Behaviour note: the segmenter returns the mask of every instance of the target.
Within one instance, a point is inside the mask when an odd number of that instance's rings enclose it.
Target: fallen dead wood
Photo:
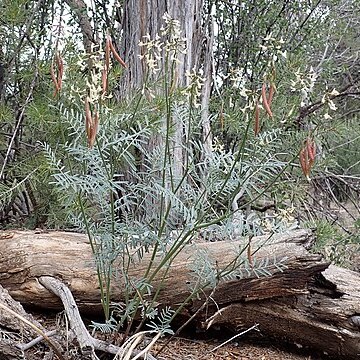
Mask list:
[[[52,277],[47,276],[39,277],[39,282],[49,290],[51,291],[60,298],[64,306],[70,326],[70,328],[79,344],[81,351],[89,354],[92,359],[98,359],[95,353],[95,350],[99,350],[105,352],[116,355],[123,355],[124,349],[114,345],[106,343],[106,342],[95,338],[90,335],[83,322],[71,292],[62,282]],[[150,354],[146,352],[146,358],[150,360],[157,360]],[[136,349],[132,351],[132,355],[138,355],[141,351]]]
[[[69,287],[81,311],[88,311],[92,313],[97,309],[101,311],[100,300],[100,292],[93,258],[87,236],[78,233],[58,232],[37,233],[15,231],[11,239],[0,239],[0,246],[2,257],[0,261],[0,284],[8,289],[12,297],[24,304],[44,307],[48,309],[62,309],[62,305],[57,296],[43,287],[38,280],[40,276],[51,276],[61,280]],[[313,275],[325,269],[327,265],[319,255],[309,253],[304,246],[312,239],[310,231],[300,230],[281,236],[253,238],[252,245],[254,262],[269,259],[267,267],[271,268],[271,262],[286,262],[287,269],[280,271],[275,265],[271,270],[273,277],[258,278],[254,272],[238,274],[239,279],[220,284],[213,298],[220,304],[227,304],[241,300],[261,299],[306,292],[308,283]],[[229,264],[238,256],[239,250],[247,246],[247,238],[238,241],[209,243],[190,245],[180,253],[165,276],[160,298],[162,303],[167,304],[180,303],[189,296],[189,283],[194,280],[190,267],[199,251],[204,251],[220,270]],[[143,260],[132,265],[129,270],[130,276],[138,278],[144,275],[150,259],[150,254],[145,254]],[[112,301],[123,301],[124,281],[118,277],[112,290]],[[154,289],[160,286],[165,272],[160,272],[153,282]],[[160,260],[155,259],[154,268]],[[193,308],[197,307],[196,301]]]
[[[36,335],[40,333],[43,335],[41,339],[45,339],[48,343],[55,351],[59,359],[63,359],[61,355],[62,350],[60,344],[55,340],[50,340],[48,334],[40,323],[35,320],[32,316],[25,311],[21,304],[13,299],[9,294],[7,290],[0,285],[0,355],[2,355],[1,359],[16,359],[23,358],[23,351],[27,349],[27,344],[23,343],[26,342],[31,343]]]
[[[309,286],[308,294],[295,295],[258,301],[236,303],[224,307],[213,315],[212,319],[204,319],[203,325],[222,325],[234,329],[245,327],[258,323],[260,331],[268,336],[295,344],[299,347],[305,346],[339,358],[350,359],[360,359],[360,324],[357,317],[360,313],[360,274],[331,265],[321,274],[317,275]]]
[[[194,313],[201,324],[205,327],[211,324],[224,324],[234,329],[245,328],[258,323],[260,331],[272,336],[315,348],[346,359],[356,359],[360,350],[360,334],[358,320],[360,313],[360,299],[358,290],[360,286],[360,278],[359,274],[328,266],[319,255],[309,253],[307,249],[313,240],[311,232],[300,230],[279,236],[254,238],[251,242],[251,260],[256,262],[269,259],[275,263],[286,263],[286,268],[281,270],[274,265],[269,277],[257,277],[255,271],[240,272],[230,280],[220,282],[209,300],[210,289],[188,303],[183,312],[184,316],[190,318]],[[100,295],[95,268],[89,244],[85,235],[62,232],[54,232],[34,234],[33,232],[14,232],[12,239],[0,239],[0,284],[7,288],[12,297],[25,304],[55,309],[62,309],[63,305],[56,296],[38,281],[45,276],[61,280],[71,291],[80,310],[90,312],[100,309]],[[177,257],[164,278],[164,285],[157,300],[162,305],[180,304],[189,294],[189,282],[194,281],[190,266],[199,250],[206,253],[219,270],[224,269],[248,243],[248,238],[233,242],[221,242],[190,245]],[[143,276],[149,262],[149,256],[145,256],[141,262],[134,263],[130,270],[130,275],[138,278]],[[113,300],[121,302],[124,297],[121,279],[116,279],[117,286],[112,289]],[[160,279],[165,274],[160,272],[153,282],[154,286],[160,285]],[[207,299],[208,303],[204,310],[196,312]]]

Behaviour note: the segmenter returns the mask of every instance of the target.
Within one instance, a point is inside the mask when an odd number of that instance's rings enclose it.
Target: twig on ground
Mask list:
[[[14,316],[24,323],[29,326],[41,336],[49,345],[54,351],[57,356],[60,360],[65,360],[61,353],[61,349],[58,349],[58,346],[54,344],[50,338],[40,329],[22,316],[18,314],[14,311],[1,303],[0,304],[0,308]]]
[[[216,350],[230,342],[236,338],[237,338],[245,334],[250,331],[255,329],[258,330],[257,328],[259,325],[260,324],[256,324],[246,330],[240,333],[235,335],[229,339],[212,349],[210,352],[212,352],[216,351]]]
[[[41,342],[45,338],[41,335],[31,341],[25,344],[18,344],[17,346],[20,350],[25,351],[36,345],[37,343]],[[56,334],[57,332],[57,330],[52,330],[47,332],[44,334],[48,337],[50,337]]]
[[[122,355],[118,354],[114,357],[114,360],[116,360],[118,355],[121,356],[118,360],[129,360],[131,356],[132,352],[136,347],[143,339],[144,338],[144,334],[145,333],[141,332],[135,334],[129,338],[127,342],[125,342],[122,346],[123,353]]]
[[[60,298],[64,306],[69,322],[71,331],[73,332],[79,344],[81,349],[91,349],[93,355],[96,359],[95,349],[112,354],[122,354],[124,351],[119,347],[101,340],[93,338],[88,331],[85,326],[80,315],[79,311],[73,296],[69,288],[59,280],[49,276],[43,276],[39,278],[39,282],[46,288],[51,291]],[[149,354],[146,354],[146,358],[150,360],[155,360],[157,359]],[[133,352],[135,356],[140,353],[140,350],[134,350]]]
[[[161,334],[160,332],[156,334],[156,335],[152,340],[146,347],[146,348],[140,351],[132,360],[135,360],[141,357],[147,358],[149,354],[148,353],[153,346],[156,342],[161,336]]]
[[[252,330],[259,330],[256,328],[260,325],[258,324],[256,324],[251,327],[245,330],[240,333],[235,335],[229,339],[217,346],[213,348],[210,352],[214,352],[215,351],[221,347],[227,344],[233,340],[243,335]],[[208,354],[205,354],[199,358],[199,360],[205,358],[203,357],[208,356]]]

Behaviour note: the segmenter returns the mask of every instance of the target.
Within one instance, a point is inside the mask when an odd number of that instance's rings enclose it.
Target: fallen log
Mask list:
[[[71,289],[80,310],[93,312],[100,308],[100,292],[94,259],[87,236],[78,233],[62,232],[44,232],[40,233],[15,231],[10,239],[0,237],[0,248],[2,256],[0,260],[0,284],[8,290],[12,297],[23,304],[38,306],[50,309],[62,309],[62,305],[57,296],[43,287],[37,279],[42,276],[50,276],[60,279]],[[258,237],[252,240],[253,259],[258,265],[253,269],[249,266],[236,269],[233,276],[234,280],[219,283],[214,298],[218,304],[227,304],[242,300],[260,299],[286,295],[303,293],[307,291],[307,284],[314,275],[325,269],[329,265],[318,255],[309,253],[305,248],[312,239],[311,232],[300,230],[284,235]],[[232,242],[201,243],[187,246],[177,257],[164,276],[165,269],[151,282],[155,289],[162,285],[160,297],[163,304],[177,304],[185,300],[189,294],[189,286],[195,280],[190,268],[199,253],[212,261],[219,272],[238,257],[238,253],[247,246],[247,238]],[[138,279],[144,275],[149,263],[151,254],[146,254],[142,260],[134,263],[129,270],[130,277]],[[123,301],[124,279],[117,278],[112,289],[112,301]],[[255,271],[262,268],[274,276],[265,277]],[[198,301],[203,302],[201,298],[192,304],[194,310],[198,305]],[[160,256],[155,259],[154,268],[161,260]],[[278,265],[284,265],[283,271]]]
[[[309,286],[308,293],[297,295],[264,300],[231,304],[222,308],[209,319],[204,319],[204,326],[212,325],[225,326],[233,329],[250,327],[255,323],[260,324],[259,328],[262,333],[275,339],[292,343],[301,348],[305,346],[336,358],[351,359],[360,359],[360,274],[331,265],[323,273],[316,276]]]
[[[359,295],[360,281],[359,274],[332,267],[327,270],[328,264],[318,255],[307,250],[314,239],[310,231],[300,230],[278,236],[253,238],[246,262],[236,263],[240,250],[248,246],[249,239],[230,242],[200,243],[189,245],[178,255],[167,272],[161,271],[152,283],[155,288],[162,286],[157,302],[164,306],[182,303],[190,295],[189,284],[194,283],[194,273],[190,268],[196,256],[203,253],[219,272],[232,263],[234,268],[226,279],[219,282],[214,290],[206,289],[186,304],[181,315],[190,318],[193,314],[205,327],[215,324],[225,324],[234,329],[251,326],[259,322],[259,329],[269,335],[298,343],[302,346],[310,346],[335,356],[351,359],[357,358],[360,351],[360,334],[358,320],[360,313],[360,299]],[[0,284],[7,289],[13,298],[24,304],[53,309],[63,309],[59,298],[37,281],[40,277],[49,276],[60,280],[69,287],[81,311],[90,312],[101,309],[100,295],[95,266],[89,242],[85,235],[75,233],[59,232],[40,233],[15,231],[10,238],[0,237]],[[139,278],[144,275],[150,260],[150,254],[146,254],[142,260],[134,263],[129,270],[130,277]],[[112,289],[112,300],[119,302],[124,300],[124,282],[119,277]],[[198,312],[204,302],[208,300],[211,292],[211,299],[204,310]],[[154,267],[161,259],[155,258]],[[261,270],[269,276],[261,276]],[[329,346],[329,341],[333,342],[333,346]]]

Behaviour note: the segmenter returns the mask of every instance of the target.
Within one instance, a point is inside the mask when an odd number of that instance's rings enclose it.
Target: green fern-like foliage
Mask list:
[[[222,281],[240,280],[252,277],[265,277],[270,276],[275,272],[281,272],[287,269],[287,258],[266,257],[258,259],[255,254],[252,258],[250,264],[248,257],[244,254],[244,250],[248,247],[245,241],[243,246],[237,249],[234,248],[234,259],[232,263],[223,268],[219,268],[215,261],[210,257],[206,250],[198,248],[194,245],[194,258],[198,260],[191,263],[190,267],[193,278],[189,285],[192,291],[196,293],[196,290],[205,287],[203,286],[214,288]]]
[[[167,267],[178,253],[209,221],[221,228],[229,225],[234,203],[239,200],[238,194],[248,202],[260,195],[285,166],[278,151],[280,132],[271,131],[256,139],[245,141],[234,150],[215,149],[205,157],[205,148],[200,139],[200,114],[187,105],[175,101],[171,108],[171,122],[167,122],[167,113],[150,114],[146,104],[136,114],[129,112],[111,112],[104,107],[100,116],[101,122],[95,146],[90,149],[85,142],[84,115],[74,106],[69,108],[61,105],[59,110],[61,122],[66,130],[64,136],[66,142],[57,144],[55,149],[47,143],[43,143],[43,151],[51,173],[50,185],[54,186],[68,212],[67,221],[75,228],[88,234],[96,262],[108,321],[110,321],[110,305],[111,281],[123,283],[131,295],[135,282],[126,275],[130,264],[135,261],[140,261],[147,252],[162,256],[159,267]],[[153,290],[140,287],[129,299],[119,323],[123,324],[125,320],[132,317],[141,309],[144,319],[154,312],[152,303],[139,302],[136,294]],[[188,130],[188,141],[182,141],[180,150],[172,120]],[[206,267],[206,282],[200,286],[214,285],[215,277],[211,280],[210,262]],[[259,264],[258,273],[266,273],[267,265]],[[176,154],[181,154],[182,162],[177,161]]]
[[[162,309],[161,309],[156,322],[155,321],[151,321],[147,326],[153,331],[157,333],[173,335],[175,333],[171,330],[170,325],[174,312],[170,307],[166,307]]]

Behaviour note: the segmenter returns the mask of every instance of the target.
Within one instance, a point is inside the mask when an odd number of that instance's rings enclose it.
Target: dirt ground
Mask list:
[[[158,341],[154,346],[151,353],[158,360],[326,360],[316,355],[312,355],[308,354],[304,355],[299,354],[277,347],[275,343],[271,344],[260,344],[237,341],[223,346],[214,351],[212,350],[221,344],[218,340],[194,340],[182,338],[175,338],[162,350],[160,354],[155,354],[163,347],[164,341]],[[44,344],[35,347],[27,353],[26,360],[56,359]],[[73,353],[70,360],[88,360],[89,356],[83,356],[78,353]],[[113,359],[113,356],[107,355],[102,355],[98,354],[100,360],[108,360]]]
[[[225,345],[214,351],[212,350],[221,344],[219,341],[211,340],[193,340],[182,338],[173,339],[165,350],[156,356],[157,360],[230,360],[234,359],[239,360],[321,360],[321,358],[311,355],[301,355],[277,348],[275,344],[269,344],[263,345],[243,342],[239,340],[235,340],[234,342]],[[161,346],[161,343],[157,343],[154,350],[158,350]]]
[[[214,333],[205,332],[199,336],[193,336],[189,333],[184,337],[178,337],[174,338],[167,344],[167,338],[162,338],[157,341],[150,352],[157,360],[326,360],[327,358],[298,348],[294,345],[285,347],[284,344],[277,343],[276,340],[258,337],[258,335],[245,337],[239,337],[229,342],[226,341],[233,337],[233,334],[227,334],[227,330],[220,330]],[[26,352],[25,360],[55,360],[56,358],[45,342],[41,342]],[[78,352],[78,348],[75,349],[74,344],[68,344],[69,360],[89,360],[89,356],[85,356]],[[41,315],[36,319],[41,321],[49,329],[58,328],[59,323],[55,324],[55,318]],[[113,360],[113,355],[98,353],[99,359],[104,360]],[[95,337],[106,340],[106,335],[96,332]],[[153,339],[149,339],[145,340],[146,345]],[[117,340],[113,339],[112,343],[117,343]]]

